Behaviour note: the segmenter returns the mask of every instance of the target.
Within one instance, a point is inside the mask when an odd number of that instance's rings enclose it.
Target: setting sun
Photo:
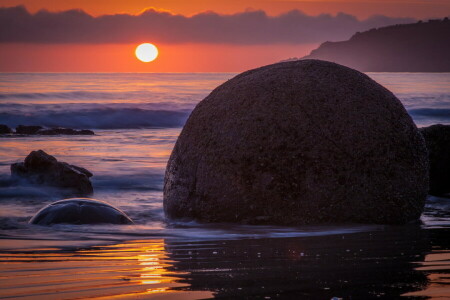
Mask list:
[[[143,43],[138,46],[135,51],[136,57],[143,62],[150,62],[156,59],[158,55],[158,50],[156,46],[152,44],[148,43]]]

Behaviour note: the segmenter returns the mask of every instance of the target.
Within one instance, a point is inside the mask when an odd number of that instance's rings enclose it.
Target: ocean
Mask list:
[[[96,134],[92,136],[12,136],[0,138],[0,298],[67,299],[90,297],[146,298],[169,299],[192,299],[214,297],[278,298],[303,296],[309,299],[329,299],[334,296],[349,299],[392,299],[402,295],[421,296],[431,284],[448,286],[450,242],[450,199],[429,196],[421,225],[389,226],[359,224],[355,225],[291,227],[185,223],[165,221],[162,205],[162,191],[165,166],[178,135],[193,108],[217,86],[236,75],[229,73],[0,73],[0,123],[13,127],[24,125],[58,126],[79,129],[92,129]],[[93,173],[94,198],[105,201],[123,210],[135,221],[136,225],[128,226],[111,225],[83,226],[59,225],[44,227],[27,224],[28,220],[43,206],[59,199],[49,188],[31,186],[14,186],[9,184],[10,164],[23,160],[31,151],[41,149],[61,160],[85,168]],[[419,128],[439,123],[450,124],[450,73],[367,73],[370,77],[391,90],[402,102]],[[383,276],[382,267],[393,269],[397,273]],[[374,272],[379,278],[367,278],[366,270]],[[428,263],[431,256],[439,268],[433,269]]]

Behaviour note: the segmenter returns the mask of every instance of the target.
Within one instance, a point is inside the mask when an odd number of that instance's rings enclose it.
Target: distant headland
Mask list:
[[[301,59],[320,59],[335,62],[364,72],[450,72],[450,21],[447,17],[441,20],[430,20],[426,22],[420,21],[416,23],[389,26],[354,34],[348,41],[332,42],[326,42]]]

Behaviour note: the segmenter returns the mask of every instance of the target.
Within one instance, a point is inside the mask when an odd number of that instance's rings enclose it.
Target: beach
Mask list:
[[[429,196],[420,223],[397,226],[361,224],[345,224],[293,227],[216,224],[201,224],[194,222],[176,222],[165,219],[162,204],[163,181],[166,164],[175,142],[190,112],[212,89],[235,75],[230,73],[195,73],[161,74],[67,73],[61,74],[1,73],[0,78],[0,122],[12,127],[19,125],[63,126],[78,129],[92,129],[96,134],[92,136],[2,136],[0,142],[0,299],[74,299],[78,298],[131,299],[183,299],[226,298],[275,299],[280,298],[303,299],[398,299],[445,299],[449,297],[450,269],[450,199]],[[93,173],[94,198],[105,201],[121,209],[134,221],[136,225],[56,225],[49,227],[29,225],[28,221],[41,207],[60,199],[51,189],[34,186],[11,186],[9,180],[11,163],[22,161],[31,151],[41,149],[58,159],[87,169]],[[400,99],[418,127],[450,123],[450,73],[367,73],[370,77],[387,87]]]
[[[448,238],[448,228],[425,229],[418,225],[378,228],[374,231],[355,233],[320,235],[321,228],[310,228],[310,236],[285,238],[253,238],[198,240],[171,238],[156,238],[119,242],[101,246],[74,247],[70,245],[55,247],[47,240],[47,248],[27,249],[30,245],[19,240],[2,242],[3,247],[10,245],[17,249],[1,251],[1,277],[2,299],[73,299],[77,298],[112,299],[188,299],[223,298],[275,299],[280,298],[329,299],[335,297],[345,299],[397,299],[403,296],[407,299],[445,299],[449,296],[448,283],[450,252]]]

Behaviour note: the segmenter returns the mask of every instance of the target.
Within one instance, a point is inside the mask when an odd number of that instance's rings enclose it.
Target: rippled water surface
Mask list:
[[[67,299],[92,297],[117,298],[195,299],[212,297],[269,299],[278,298],[330,299],[337,296],[346,299],[395,299],[402,295],[410,297],[449,297],[450,202],[447,198],[428,198],[421,225],[395,226],[355,225],[287,227],[166,222],[162,208],[162,188],[165,165],[181,128],[193,107],[215,87],[235,75],[229,74],[19,74],[0,74],[0,122],[13,127],[19,124],[94,129],[96,136],[19,136],[0,137],[0,298]],[[21,161],[31,150],[44,150],[59,160],[87,168],[93,173],[94,198],[106,201],[125,211],[137,224],[132,226],[80,226],[60,225],[49,227],[27,225],[28,220],[43,206],[59,199],[51,189],[34,186],[12,186],[8,184],[10,163]],[[394,92],[402,101],[418,126],[440,123],[450,124],[450,73],[369,73],[370,76]]]

